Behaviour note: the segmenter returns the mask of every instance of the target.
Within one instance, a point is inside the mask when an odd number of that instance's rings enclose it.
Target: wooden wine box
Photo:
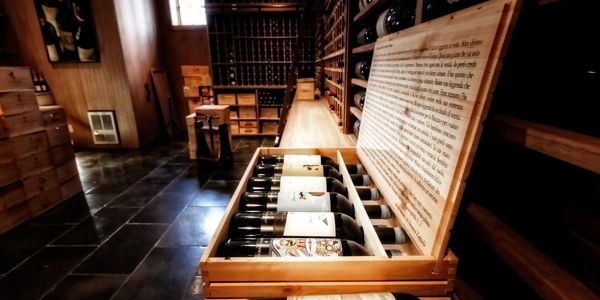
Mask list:
[[[30,89],[26,90],[22,90],[6,92],[0,92],[0,115],[5,115],[5,116],[18,114],[27,112],[38,108],[35,92]]]
[[[48,141],[46,135],[44,131],[39,132],[33,133],[14,137],[9,139],[0,140],[0,159],[7,157],[20,157],[25,156],[38,151],[48,150]]]
[[[53,126],[66,125],[66,116],[64,110],[61,106],[52,105],[50,106],[44,106],[39,108],[42,115],[42,119],[45,126]]]
[[[29,67],[0,67],[0,91],[32,89],[33,85]]]
[[[454,287],[458,259],[447,246],[482,128],[507,42],[507,38],[514,24],[518,1],[506,0],[492,0],[453,14],[377,39],[362,118],[361,130],[356,148],[259,148],[254,155],[230,201],[224,215],[202,257],[199,266],[206,298],[278,298],[293,295],[308,295],[383,292],[404,292],[423,297],[450,297]],[[296,257],[223,257],[218,250],[228,238],[230,220],[238,210],[240,202],[260,156],[287,154],[314,155],[326,156],[336,160],[348,191],[348,197],[355,207],[354,219],[363,227],[366,248],[374,255],[368,256]],[[382,196],[378,203],[387,205],[394,215],[391,219],[369,219],[345,165],[361,163]],[[376,235],[374,225],[402,226],[408,238],[406,244],[384,245]],[[403,255],[388,257],[386,249],[399,249]]]

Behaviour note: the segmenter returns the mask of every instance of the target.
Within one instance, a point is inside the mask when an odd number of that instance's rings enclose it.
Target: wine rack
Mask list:
[[[330,0],[324,4],[322,20],[323,34],[322,45],[323,57],[320,59],[322,68],[321,73],[323,85],[323,90],[328,101],[329,107],[339,125],[344,133],[349,133],[351,125],[344,122],[349,113],[348,108],[347,76],[348,46],[348,37],[347,32],[350,1],[345,0],[339,1]]]
[[[254,109],[255,113],[252,119],[248,113],[246,119],[255,121],[256,129],[242,131],[242,123],[236,124],[235,115],[232,119],[233,135],[274,135],[283,102],[283,98],[293,61],[293,54],[298,44],[300,12],[303,7],[303,2],[276,1],[214,1],[206,1],[207,21],[211,54],[211,61],[215,94],[222,94],[235,95],[251,93],[255,94]],[[300,45],[297,72],[299,77],[313,77],[315,72],[314,39],[314,22],[308,20],[305,24],[303,41]],[[225,103],[232,106],[232,112],[241,111],[238,96],[237,100]],[[263,109],[263,107],[278,108],[277,114],[272,109]],[[269,112],[267,117],[261,117],[262,111]],[[237,134],[235,128],[240,125]]]

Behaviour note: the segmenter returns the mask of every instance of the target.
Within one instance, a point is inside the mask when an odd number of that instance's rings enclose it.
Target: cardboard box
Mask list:
[[[258,128],[254,127],[255,128],[248,128],[240,127],[239,130],[239,134],[243,135],[244,134],[258,134]]]
[[[297,84],[296,99],[299,100],[313,100],[315,99],[314,84],[314,79],[310,78],[300,78],[297,80]]]
[[[18,114],[38,109],[38,106],[35,94],[32,90],[19,90],[21,91],[0,92],[0,115],[4,115],[6,116]]]
[[[48,106],[40,107],[39,109],[41,113],[43,122],[45,126],[54,126],[66,124],[66,116],[64,110],[61,106],[51,105],[53,106]]]
[[[8,116],[0,117],[0,123],[4,123],[3,124],[10,138],[16,136],[36,132],[41,130],[45,128],[44,127],[42,120],[40,111],[36,109],[31,111],[20,114]]]
[[[217,94],[217,104],[220,105],[236,105],[236,95],[234,94],[229,94],[226,93],[222,94]]]
[[[237,96],[237,104],[240,105],[256,105],[256,95],[253,93],[238,93]]]
[[[279,108],[277,107],[260,107],[260,118],[266,118],[268,119],[279,118]]]
[[[239,121],[239,127],[242,128],[254,128],[258,127],[258,122],[256,121]]]
[[[240,119],[256,119],[256,108],[254,107],[239,107],[239,111],[238,114]]]
[[[262,121],[261,124],[261,132],[267,134],[277,134],[278,130],[278,122],[276,121]]]

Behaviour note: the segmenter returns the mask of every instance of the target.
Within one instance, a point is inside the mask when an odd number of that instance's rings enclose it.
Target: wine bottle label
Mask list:
[[[301,165],[287,164],[282,165],[282,171],[281,176],[317,176],[322,177],[324,176],[323,167],[322,165],[311,165],[305,164]]]
[[[321,163],[321,157],[318,155],[284,155],[284,164],[301,165],[320,165]]]
[[[286,212],[331,212],[331,202],[329,193],[325,192],[279,192],[277,200],[277,211]]]
[[[298,212],[288,212],[287,215],[283,236],[327,237],[335,237],[336,233],[335,219],[333,213]]]
[[[282,176],[280,179],[280,192],[294,192],[299,191],[322,192],[327,192],[327,184],[326,177],[299,176]]]
[[[271,240],[271,255],[277,257],[332,257],[343,256],[343,251],[340,239],[303,238],[275,238]]]
[[[59,60],[60,59],[58,53],[55,43],[51,45],[46,45],[49,59],[51,62],[55,62]]]

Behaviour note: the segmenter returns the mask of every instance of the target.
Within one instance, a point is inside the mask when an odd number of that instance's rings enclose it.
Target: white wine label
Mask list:
[[[307,164],[308,165],[320,165],[321,163],[321,157],[318,155],[284,155],[284,164],[303,165]]]
[[[321,177],[324,176],[323,167],[322,165],[311,165],[305,164],[303,165],[285,164],[282,167],[282,176],[317,176]]]
[[[298,176],[282,176],[280,179],[280,192],[294,192],[299,191],[322,192],[327,192],[327,182],[325,177]]]
[[[277,257],[332,257],[343,256],[342,250],[341,240],[337,239],[302,238],[275,238],[271,240],[271,255]]]
[[[46,45],[48,55],[49,59],[51,62],[55,62],[59,60],[60,58],[55,44],[51,44],[53,45]]]
[[[329,193],[325,192],[279,192],[277,200],[277,211],[284,212],[331,212],[331,202]]]
[[[356,294],[340,294],[322,295],[300,296],[288,296],[286,300],[396,300],[392,293],[358,293]]]
[[[336,233],[335,219],[333,213],[298,212],[288,212],[287,215],[283,236],[294,236],[317,237],[335,237]]]

